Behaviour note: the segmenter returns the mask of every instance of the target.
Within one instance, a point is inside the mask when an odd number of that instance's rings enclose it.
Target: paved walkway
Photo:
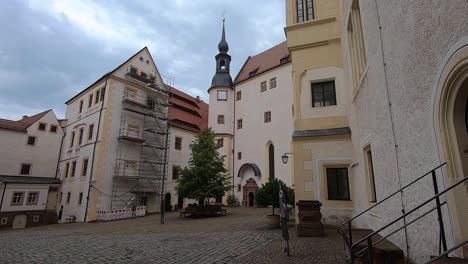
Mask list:
[[[294,228],[291,228],[291,258],[282,253],[283,246],[280,229],[268,229],[263,222],[263,217],[270,210],[243,208],[227,208],[227,216],[199,219],[180,219],[177,212],[167,214],[166,225],[159,225],[159,215],[155,215],[134,219],[103,223],[84,223],[52,225],[21,230],[0,231],[0,263],[146,263],[272,263],[343,263],[343,243],[334,230],[327,231],[327,238],[297,238]]]

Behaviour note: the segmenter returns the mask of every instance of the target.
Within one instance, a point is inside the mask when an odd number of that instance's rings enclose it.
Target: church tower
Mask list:
[[[230,73],[230,68],[231,56],[227,53],[229,49],[225,34],[225,21],[223,18],[223,24],[221,40],[218,45],[219,53],[215,56],[216,62],[216,72],[212,80],[211,86],[208,90],[209,96],[209,127],[211,127],[216,134],[216,138],[219,146],[218,150],[220,154],[224,159],[226,168],[228,173],[232,177],[233,146],[234,124],[234,93],[233,82]]]

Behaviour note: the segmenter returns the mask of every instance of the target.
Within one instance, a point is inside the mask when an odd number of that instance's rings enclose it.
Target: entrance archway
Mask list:
[[[254,205],[254,198],[255,196],[253,192],[249,192],[249,202],[248,206],[251,207],[255,206]]]
[[[249,207],[254,206],[255,202],[254,197],[255,199],[255,193],[258,189],[258,186],[256,182],[253,178],[251,178],[247,180],[245,185],[243,187],[243,195],[242,206],[246,207],[249,206]],[[252,198],[252,202],[251,204],[251,200]]]
[[[466,44],[455,46],[446,58],[445,65],[440,74],[435,98],[434,119],[434,124],[440,159],[441,162],[447,161],[447,165],[443,169],[445,188],[468,175],[468,98],[468,37],[464,43]],[[447,198],[451,222],[455,241],[458,242],[468,239],[468,226],[464,223],[468,223],[468,209],[465,204],[468,199],[468,183],[448,193]]]
[[[27,216],[24,214],[20,214],[15,216],[12,226],[13,229],[19,229],[26,228],[27,222]]]

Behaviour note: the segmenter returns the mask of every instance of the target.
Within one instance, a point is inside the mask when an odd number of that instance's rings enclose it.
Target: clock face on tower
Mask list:
[[[217,100],[220,101],[227,101],[227,90],[218,90],[217,93]]]

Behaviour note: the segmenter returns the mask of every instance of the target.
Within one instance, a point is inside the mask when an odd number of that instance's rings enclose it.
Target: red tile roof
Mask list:
[[[171,125],[177,127],[195,132],[199,132],[204,129],[208,127],[208,104],[185,93],[173,87],[166,85],[169,91],[171,107],[170,105],[169,110],[169,117],[171,120]]]
[[[235,84],[242,82],[274,68],[290,62],[291,61],[289,52],[286,41],[285,41],[267,50],[252,57],[250,55],[247,59],[234,81]]]
[[[0,119],[0,129],[13,130],[15,131],[26,132],[28,127],[35,123],[37,121],[49,112],[51,109],[42,112],[29,117],[25,116],[25,117],[21,119],[16,121],[4,119]]]

